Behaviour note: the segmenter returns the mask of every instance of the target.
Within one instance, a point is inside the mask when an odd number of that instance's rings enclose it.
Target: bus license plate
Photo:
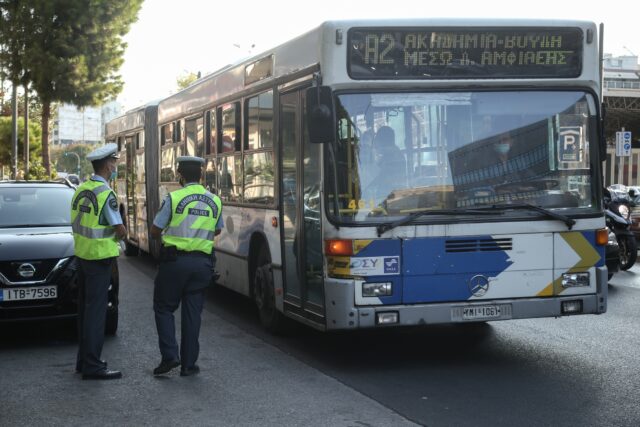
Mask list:
[[[52,299],[57,297],[57,286],[42,286],[40,287],[12,288],[2,290],[2,301],[40,300],[43,299]]]
[[[478,306],[464,307],[462,311],[462,320],[477,320],[486,319],[499,318],[501,314],[500,305],[487,305],[485,306]]]

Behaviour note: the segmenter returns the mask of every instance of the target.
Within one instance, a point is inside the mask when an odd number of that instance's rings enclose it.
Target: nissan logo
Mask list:
[[[468,285],[470,291],[473,296],[478,297],[484,296],[487,292],[489,288],[489,280],[486,276],[482,275],[475,275],[469,280]]]
[[[20,276],[24,278],[32,278],[35,274],[36,269],[33,265],[28,263],[23,263],[25,264],[21,264],[18,268],[17,271]]]

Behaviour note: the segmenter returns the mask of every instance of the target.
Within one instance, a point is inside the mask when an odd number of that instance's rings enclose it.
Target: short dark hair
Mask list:
[[[180,162],[177,170],[187,182],[197,182],[200,180],[202,172],[202,168],[201,164],[194,162]]]
[[[95,160],[91,162],[95,173],[99,173],[107,164],[110,157],[106,157],[106,158]]]

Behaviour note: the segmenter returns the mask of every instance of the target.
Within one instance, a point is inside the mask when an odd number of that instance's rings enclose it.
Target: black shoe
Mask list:
[[[153,375],[160,375],[165,374],[169,372],[173,369],[181,365],[179,360],[173,360],[171,361],[162,361],[153,371]]]
[[[196,365],[195,365],[191,368],[182,369],[180,373],[180,376],[189,376],[196,375],[200,372],[200,368]]]
[[[98,372],[89,374],[82,374],[82,379],[85,380],[89,379],[104,380],[118,379],[122,377],[122,372],[115,370],[106,370]]]

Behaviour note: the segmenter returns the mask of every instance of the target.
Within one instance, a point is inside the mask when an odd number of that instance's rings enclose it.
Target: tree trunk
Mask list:
[[[42,131],[42,153],[43,165],[46,171],[48,177],[51,177],[51,171],[49,151],[49,123],[51,111],[51,101],[43,100],[42,111],[42,119],[41,123]]]

